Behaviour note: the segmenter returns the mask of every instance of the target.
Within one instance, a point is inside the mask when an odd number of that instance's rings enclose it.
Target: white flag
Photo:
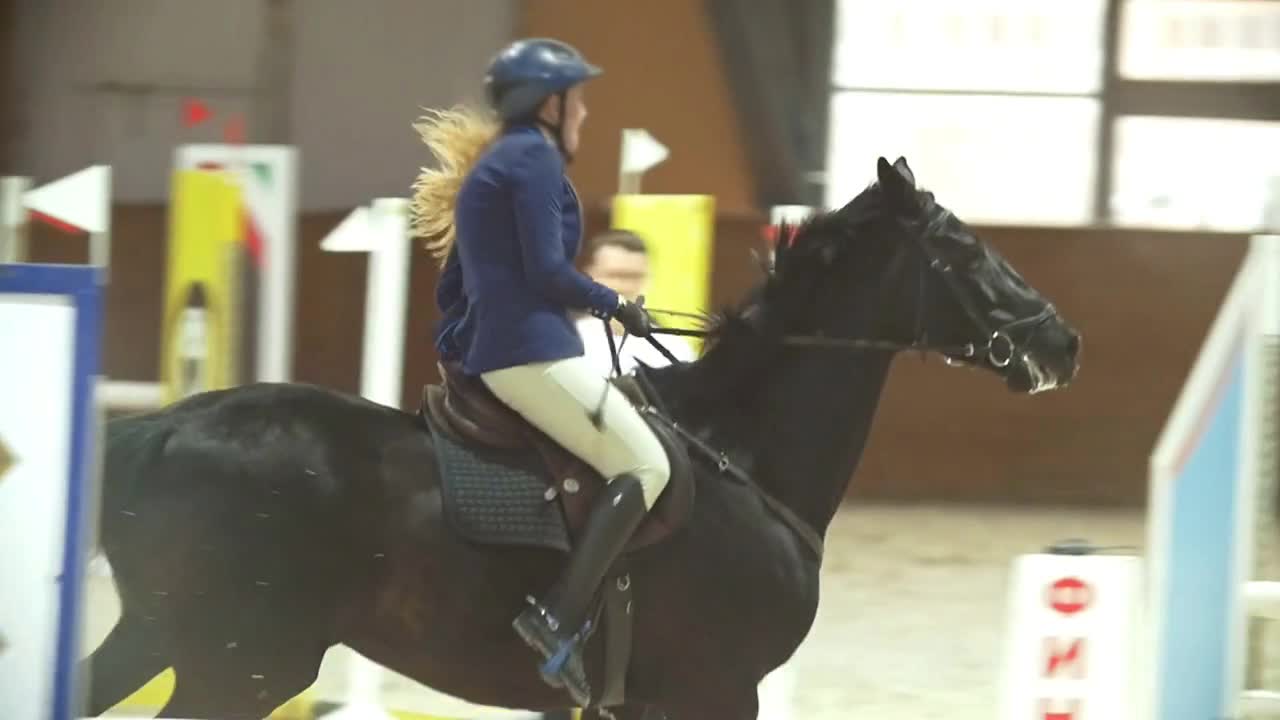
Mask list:
[[[361,206],[355,209],[337,226],[325,236],[321,242],[322,250],[333,252],[365,252],[374,250],[375,243],[373,223],[371,222],[369,207]]]
[[[667,158],[669,154],[668,149],[654,138],[645,129],[623,129],[622,134],[621,172],[625,174],[641,173],[660,163]]]
[[[110,228],[111,167],[106,165],[95,165],[24,193],[22,203],[29,211],[42,215],[55,222],[89,233],[106,233]]]

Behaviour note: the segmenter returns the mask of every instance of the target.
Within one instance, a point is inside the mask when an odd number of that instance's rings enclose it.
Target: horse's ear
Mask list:
[[[916,181],[914,177],[914,174],[907,164],[906,158],[901,156],[894,162],[893,167],[910,183],[913,188],[916,186]]]
[[[886,187],[893,182],[894,169],[882,155],[877,162],[877,174],[879,182],[882,187]]]
[[[914,183],[914,178],[904,160],[900,158],[901,168],[896,165],[892,165],[883,157],[879,157],[877,165],[877,173],[880,187],[886,198],[895,208],[906,209],[914,206],[916,193]]]

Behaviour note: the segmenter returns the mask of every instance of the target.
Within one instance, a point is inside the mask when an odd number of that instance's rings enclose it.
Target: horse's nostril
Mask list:
[[[1079,334],[1073,332],[1069,335],[1066,346],[1066,349],[1071,358],[1075,359],[1078,355],[1080,349],[1081,341]]]

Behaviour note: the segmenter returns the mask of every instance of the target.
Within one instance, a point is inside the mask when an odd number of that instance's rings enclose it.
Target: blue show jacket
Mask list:
[[[471,376],[508,367],[582,356],[585,348],[569,312],[576,310],[607,318],[617,307],[620,299],[614,291],[590,279],[573,266],[582,240],[582,215],[580,202],[564,171],[564,161],[557,148],[535,126],[519,125],[507,129],[479,159],[459,189],[455,213],[456,240],[437,287],[436,297],[443,316],[436,335],[436,346],[444,360],[461,362],[464,371]]]

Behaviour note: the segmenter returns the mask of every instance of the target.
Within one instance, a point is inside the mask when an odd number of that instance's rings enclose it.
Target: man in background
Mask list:
[[[649,280],[648,246],[641,237],[631,231],[614,229],[604,232],[592,238],[587,248],[589,254],[583,271],[597,282],[610,288],[630,301],[645,293]],[[583,340],[587,359],[596,364],[602,375],[612,374],[612,360],[603,322],[591,315],[577,319],[577,329]],[[646,340],[631,337],[621,344],[623,330],[614,322],[615,343],[620,343],[619,356],[621,371],[625,374],[634,369],[639,361],[650,367],[660,367],[668,364],[667,359]],[[655,338],[680,361],[692,361],[696,357],[693,349],[684,338],[668,335]],[[657,313],[654,320],[663,324],[666,319]]]

